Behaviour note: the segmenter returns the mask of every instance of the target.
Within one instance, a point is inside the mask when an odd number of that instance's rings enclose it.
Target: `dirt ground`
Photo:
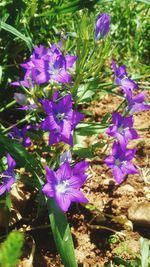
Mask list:
[[[75,246],[75,252],[79,267],[100,267],[112,261],[115,255],[119,256],[123,259],[132,259],[139,254],[139,239],[141,235],[148,238],[150,237],[148,226],[135,224],[128,217],[128,210],[133,204],[146,202],[150,201],[150,115],[150,111],[135,114],[135,126],[137,129],[144,128],[149,128],[149,130],[138,131],[142,138],[131,143],[131,147],[135,146],[137,150],[136,156],[134,162],[139,170],[139,174],[133,175],[129,175],[120,186],[116,185],[112,176],[111,171],[103,162],[100,153],[104,151],[98,151],[96,159],[90,163],[89,177],[83,189],[86,196],[89,200],[89,205],[86,207],[79,205],[73,205],[68,213],[68,217]],[[50,230],[48,218],[46,210],[42,213],[38,219],[32,220],[32,216],[35,215],[35,207],[30,203],[34,203],[36,192],[26,194],[27,201],[24,209],[24,213],[27,217],[15,222],[17,229],[26,229],[26,244],[24,248],[24,253],[21,261],[18,267],[25,267],[29,266],[40,267],[55,267],[63,266],[57,253],[51,231]],[[116,96],[106,96],[99,102],[93,102],[91,110],[96,120],[100,121],[104,114],[109,111],[112,112],[116,106]]]

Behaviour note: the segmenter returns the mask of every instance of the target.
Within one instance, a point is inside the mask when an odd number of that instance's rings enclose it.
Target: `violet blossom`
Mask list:
[[[125,117],[120,114],[116,112],[113,112],[112,115],[112,124],[106,131],[106,133],[111,136],[117,138],[122,150],[125,150],[129,139],[131,140],[139,138],[139,136],[135,129],[133,127],[133,116],[131,116]]]
[[[142,92],[135,96],[133,96],[132,92],[127,92],[126,94],[126,98],[128,105],[127,109],[131,115],[132,114],[135,112],[138,112],[143,111],[150,110],[150,105],[145,103],[146,93],[147,92]]]
[[[124,91],[124,89],[129,90],[133,90],[138,88],[138,86],[136,82],[128,77],[128,75],[126,71],[126,65],[125,65],[118,67],[117,66],[115,60],[112,60],[112,66],[114,71],[115,77],[115,84],[121,86]]]
[[[21,81],[10,83],[13,85],[17,86],[21,85],[30,88],[37,84],[41,84],[49,82],[51,80],[56,81],[56,82],[65,84],[71,82],[71,77],[68,71],[74,64],[77,59],[77,56],[67,55],[64,56],[61,51],[58,45],[54,44],[49,48],[45,48],[45,47],[41,45],[36,47],[35,48],[31,56],[29,61],[21,65],[26,71],[23,82]]]
[[[136,151],[135,149],[130,149],[122,150],[122,149],[119,143],[115,142],[114,143],[112,149],[112,155],[107,157],[104,161],[107,166],[111,168],[115,179],[118,184],[122,183],[126,175],[130,174],[134,174],[138,173],[137,169],[136,168],[131,161],[135,155]]]
[[[17,127],[13,127],[11,131],[8,135],[10,138],[18,140],[21,144],[23,144],[24,147],[28,147],[30,146],[32,142],[30,138],[30,137],[27,136],[27,131],[32,127],[29,125],[24,126],[22,129],[20,129]]]
[[[110,19],[111,19],[109,15],[105,13],[102,13],[98,15],[96,19],[95,28],[95,39],[98,40],[102,38],[104,38],[105,35],[107,35],[110,29]]]
[[[0,174],[0,195],[1,195],[5,192],[9,192],[13,183],[15,182],[15,176],[14,169],[16,165],[16,163],[13,158],[12,158],[10,154],[7,154],[7,162],[8,166],[6,170],[7,171],[2,172],[2,174]]]
[[[41,129],[46,131],[50,131],[49,142],[50,145],[62,141],[70,145],[73,145],[73,139],[72,132],[76,126],[80,121],[84,119],[84,115],[72,109],[72,98],[71,94],[68,94],[62,97],[60,97],[58,92],[56,92],[55,96],[54,94],[51,101],[47,100],[48,99],[41,100],[41,103],[47,115],[46,119],[41,123]]]
[[[86,161],[82,161],[77,164],[73,167],[71,167],[68,161],[65,161],[56,172],[52,170],[47,166],[46,167],[46,176],[47,182],[44,186],[42,190],[45,195],[50,198],[54,198],[56,202],[59,207],[63,212],[67,212],[70,206],[71,202],[85,203],[89,203],[87,199],[80,190],[80,188],[84,183],[87,178],[87,174],[85,174],[85,170],[86,171],[88,167],[88,163]]]

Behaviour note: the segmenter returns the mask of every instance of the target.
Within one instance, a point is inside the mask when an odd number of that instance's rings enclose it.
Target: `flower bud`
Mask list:
[[[95,39],[98,40],[102,38],[106,35],[108,34],[110,27],[110,17],[109,15],[105,13],[102,13],[98,15],[96,19],[95,28]]]

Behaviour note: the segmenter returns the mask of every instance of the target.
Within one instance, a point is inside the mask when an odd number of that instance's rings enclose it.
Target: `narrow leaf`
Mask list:
[[[21,39],[26,42],[27,45],[30,51],[31,52],[32,52],[33,44],[31,38],[27,37],[20,32],[12,26],[2,21],[0,23],[0,28],[1,28],[7,31]]]
[[[51,224],[51,226],[55,242],[59,253],[60,253],[61,257],[62,260],[65,267],[77,267],[77,264],[75,259],[74,248],[73,242],[69,226],[66,215],[59,209],[53,199],[48,199],[47,201],[49,216]]]

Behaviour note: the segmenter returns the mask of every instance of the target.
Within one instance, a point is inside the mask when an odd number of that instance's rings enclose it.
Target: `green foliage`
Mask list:
[[[53,199],[51,199],[47,201],[48,208],[50,221],[51,222],[51,226],[55,242],[55,243],[60,254],[64,265],[66,267],[77,267],[77,264],[75,258],[74,248],[71,234],[69,224],[68,224],[66,215],[62,212]]]
[[[149,240],[145,238],[141,237],[140,240],[140,255],[131,255],[135,257],[134,258],[133,260],[128,260],[122,259],[121,255],[118,255],[121,254],[126,251],[130,256],[130,251],[127,245],[124,246],[125,242],[120,243],[121,245],[120,249],[118,249],[118,253],[117,257],[116,255],[113,260],[113,265],[110,266],[131,267],[148,267],[150,263],[150,259]],[[104,266],[108,267],[111,265],[107,264]],[[123,246],[125,247],[123,249]],[[121,251],[122,248],[123,250]]]
[[[23,234],[17,231],[14,231],[10,233],[7,238],[0,246],[0,266],[3,267],[12,267],[16,266],[17,263],[19,258],[21,255],[23,243]]]
[[[103,9],[108,12],[111,16],[111,38],[112,46],[115,47],[113,52],[113,56],[117,58],[118,60],[122,59],[121,63],[125,64],[128,63],[128,68],[130,68],[132,73],[139,71],[140,74],[145,72],[145,71],[149,72],[148,68],[150,56],[149,41],[149,37],[150,25],[149,21],[150,7],[150,0],[146,1],[124,0],[122,1],[118,0],[114,0],[116,1],[111,1],[107,3]]]
[[[21,144],[16,141],[4,136],[1,132],[0,134],[0,138],[1,152],[2,152],[4,156],[6,152],[10,153],[16,161],[18,165],[18,166],[26,168],[27,171],[31,172],[34,178],[34,182],[33,183],[34,187],[39,187],[37,188],[41,189],[42,181],[40,177],[41,174],[42,176],[42,170],[40,164],[33,156],[29,154]]]
[[[32,49],[33,45],[31,39],[32,38],[27,37],[21,33],[13,27],[10,25],[2,21],[1,20],[0,27],[1,28],[11,33],[16,36],[22,40],[26,42],[26,44],[28,47],[30,51],[31,53],[32,51]]]

